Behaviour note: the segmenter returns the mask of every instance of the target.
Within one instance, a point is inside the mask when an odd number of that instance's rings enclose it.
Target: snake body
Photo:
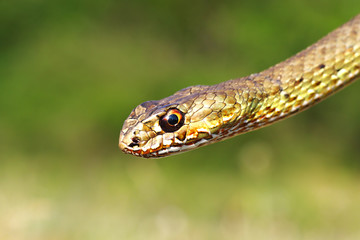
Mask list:
[[[157,101],[149,101],[141,104],[134,109],[126,120],[120,133],[119,146],[124,152],[143,157],[160,157],[196,148],[196,147],[212,143],[265,126],[292,115],[313,105],[356,79],[360,76],[360,15],[358,15],[317,42],[294,56],[259,73],[209,86],[194,86],[183,89],[168,97]]]

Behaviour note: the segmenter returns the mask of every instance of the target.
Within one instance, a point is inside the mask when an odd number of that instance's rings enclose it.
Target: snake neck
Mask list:
[[[225,97],[224,101],[228,105],[222,113],[223,117],[223,126],[220,130],[220,135],[224,138],[265,126],[274,122],[292,115],[313,105],[360,77],[360,15],[329,34],[313,45],[292,57],[262,72],[250,76],[221,83],[215,86],[213,90]]]

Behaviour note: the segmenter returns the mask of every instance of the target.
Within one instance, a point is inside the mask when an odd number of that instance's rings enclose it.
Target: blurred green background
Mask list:
[[[213,145],[172,157],[157,160],[141,159],[123,154],[118,148],[118,135],[123,122],[133,108],[141,102],[163,98],[184,87],[200,84],[212,84],[260,71],[296,53],[359,13],[360,4],[359,0],[329,1],[277,0],[273,1],[157,0],[150,1],[19,0],[0,2],[0,239],[14,240],[143,239],[195,240],[206,239],[360,239],[360,111],[358,107],[360,86],[357,82],[318,105],[297,116],[272,126]]]

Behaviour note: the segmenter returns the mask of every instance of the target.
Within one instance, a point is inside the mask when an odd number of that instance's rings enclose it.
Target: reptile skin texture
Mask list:
[[[256,74],[210,86],[194,86],[183,89],[168,97],[161,100],[144,102],[135,108],[126,120],[120,133],[119,146],[124,152],[143,157],[162,157],[192,149],[260,128],[297,113],[315,104],[352,82],[360,76],[360,14],[317,42],[294,56],[268,69]]]

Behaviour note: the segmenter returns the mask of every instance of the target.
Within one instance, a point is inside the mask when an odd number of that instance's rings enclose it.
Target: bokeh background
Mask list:
[[[360,4],[358,0],[329,1],[293,0],[256,1],[154,0],[115,1],[63,0],[18,0],[0,2],[0,239],[14,240],[143,239],[165,240],[238,239],[360,239],[360,111],[358,106],[360,86],[357,82],[309,110],[281,123],[213,145],[172,157],[157,160],[141,159],[123,154],[117,147],[119,132],[123,122],[133,108],[141,102],[163,98],[184,87],[200,84],[212,84],[260,71],[296,53],[359,13]]]

